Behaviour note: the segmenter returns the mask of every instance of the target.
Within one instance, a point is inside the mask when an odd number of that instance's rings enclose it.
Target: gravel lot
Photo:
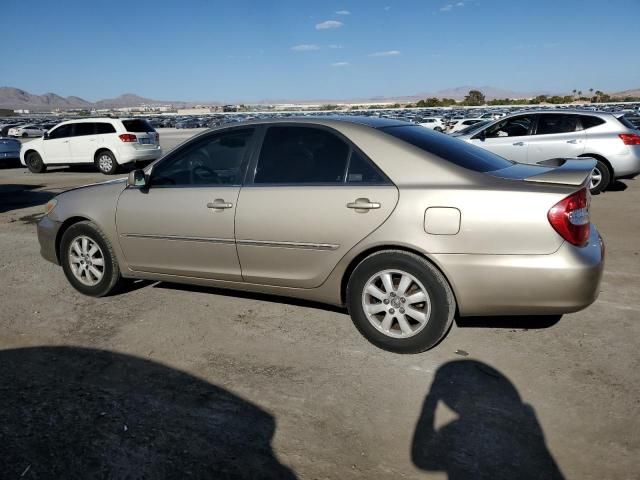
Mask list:
[[[141,283],[119,296],[95,300],[78,294],[67,283],[60,268],[41,259],[34,227],[44,204],[55,192],[106,178],[92,171],[61,169],[37,176],[21,168],[0,169],[0,463],[1,478],[148,478],[190,476],[200,478],[408,478],[523,478],[634,479],[640,473],[640,358],[640,259],[640,184],[631,180],[592,200],[592,217],[607,243],[607,263],[600,298],[591,308],[553,322],[548,319],[487,318],[457,322],[447,338],[434,350],[415,356],[399,356],[376,349],[360,336],[345,313],[317,305],[270,297],[159,283]],[[166,150],[196,132],[161,130],[162,145]]]

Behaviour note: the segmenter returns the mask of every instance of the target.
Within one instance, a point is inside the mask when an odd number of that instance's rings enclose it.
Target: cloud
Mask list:
[[[381,57],[396,56],[400,55],[401,52],[397,50],[391,50],[387,51],[382,51],[369,54],[368,56],[373,57]]]
[[[316,24],[314,29],[318,30],[333,29],[342,27],[344,25],[342,22],[333,20],[329,20]]]
[[[448,4],[440,8],[440,11],[443,12],[447,12],[452,10],[453,8],[453,4]]]
[[[328,48],[333,49],[341,49],[344,47],[341,45],[336,44],[335,44],[328,45]]]
[[[331,64],[332,67],[345,67],[350,66],[350,63],[348,62],[336,62]]]
[[[338,15],[344,15],[342,16],[350,15],[351,13],[350,11],[346,10],[341,10],[334,12]]]
[[[293,46],[290,49],[294,51],[312,51],[319,50],[320,46],[313,44],[301,44]]]

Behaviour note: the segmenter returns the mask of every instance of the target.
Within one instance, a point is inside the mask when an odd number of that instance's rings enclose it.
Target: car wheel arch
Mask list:
[[[102,152],[107,152],[112,154],[117,163],[117,158],[115,153],[114,152],[114,151],[109,148],[103,147],[99,147],[95,152],[93,158],[94,158],[94,162],[97,161],[99,154],[104,153]]]
[[[71,226],[80,222],[87,221],[93,221],[87,217],[77,216],[73,216],[63,221],[61,226],[58,230],[55,241],[55,250],[56,258],[60,263],[60,247],[62,238],[64,234]]]
[[[612,166],[610,162],[604,157],[597,154],[585,153],[580,155],[579,154],[579,158],[593,158],[600,161],[604,164],[605,164],[609,171],[611,180],[615,179],[615,174]]]
[[[440,272],[449,285],[453,294],[456,307],[456,317],[458,314],[458,308],[459,304],[457,290],[455,284],[451,281],[450,277],[440,264],[423,252],[404,245],[384,244],[371,247],[360,252],[350,261],[347,267],[343,272],[341,282],[340,297],[342,305],[346,305],[346,299],[347,287],[352,274],[356,267],[366,259],[375,254],[382,252],[399,252],[417,255],[429,263]]]

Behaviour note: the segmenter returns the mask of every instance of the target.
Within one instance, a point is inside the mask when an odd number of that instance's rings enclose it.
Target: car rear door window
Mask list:
[[[239,185],[242,183],[249,146],[254,130],[253,128],[244,128],[210,135],[180,149],[153,168],[151,175],[151,186]]]
[[[531,128],[533,124],[533,116],[529,115],[521,116],[509,118],[501,121],[486,129],[485,136],[486,138],[511,137],[525,136],[530,135]]]
[[[353,150],[350,157],[347,175],[346,182],[350,184],[386,184],[390,182],[387,179],[372,162],[356,151]]]
[[[93,135],[95,134],[95,124],[88,122],[79,123],[73,124],[73,136],[75,137]]]
[[[115,127],[112,124],[103,122],[99,122],[95,124],[96,126],[96,133],[99,134],[105,134],[116,133]]]
[[[275,126],[268,129],[265,136],[256,169],[254,183],[259,184],[330,184],[343,183],[350,151],[349,145],[334,134],[323,129],[309,127]]]
[[[538,116],[538,122],[536,131],[536,135],[543,135],[575,132],[578,128],[578,123],[579,115],[551,114],[542,114]]]
[[[55,139],[71,137],[72,135],[72,124],[66,124],[58,127],[51,131],[51,132],[48,136],[49,139]]]
[[[131,119],[129,120],[122,120],[123,125],[128,132],[141,133],[151,132],[155,132],[155,130],[146,119]]]
[[[582,127],[585,130],[602,124],[606,121],[598,117],[590,116],[581,116],[580,119],[581,119]]]

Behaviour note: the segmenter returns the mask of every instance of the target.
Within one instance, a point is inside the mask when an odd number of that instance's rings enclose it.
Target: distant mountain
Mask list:
[[[54,109],[70,109],[115,108],[134,107],[142,104],[151,105],[165,105],[170,104],[180,108],[190,104],[190,102],[178,101],[162,101],[149,99],[133,94],[128,93],[112,99],[100,100],[96,102],[91,102],[76,96],[63,97],[54,93],[46,93],[42,95],[36,95],[20,89],[11,87],[0,87],[0,108],[19,109],[29,109],[35,111],[42,111]]]
[[[613,97],[623,97],[621,98],[628,97],[640,97],[640,89],[630,89],[632,90],[627,90],[610,94]]]

